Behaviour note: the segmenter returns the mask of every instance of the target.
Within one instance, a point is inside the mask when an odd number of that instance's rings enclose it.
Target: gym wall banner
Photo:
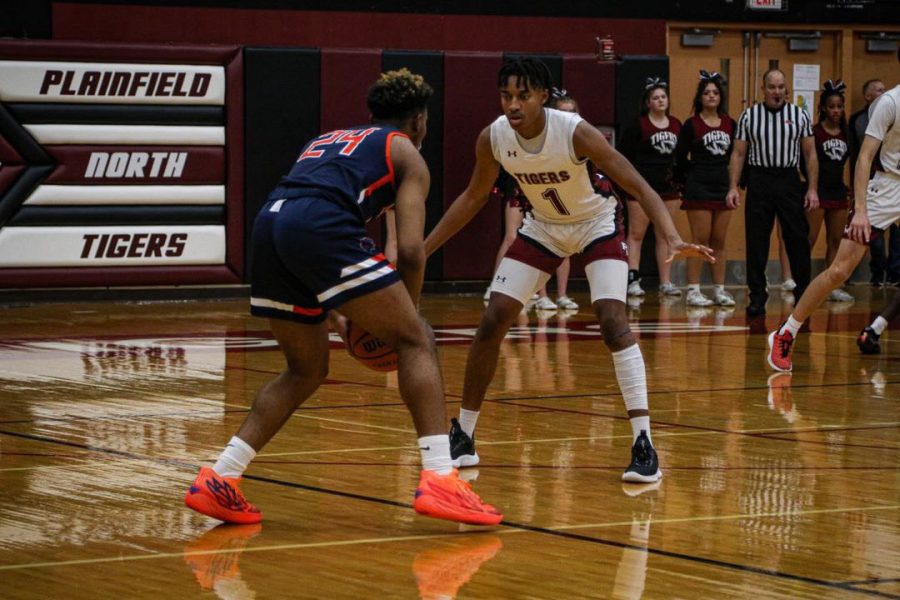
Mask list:
[[[111,45],[56,42],[0,41],[0,288],[81,287],[222,284],[241,283],[243,275],[243,72],[241,48],[234,46]]]

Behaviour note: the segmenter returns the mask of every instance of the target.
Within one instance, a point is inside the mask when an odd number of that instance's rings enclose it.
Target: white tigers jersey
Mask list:
[[[546,125],[544,145],[539,152],[533,153],[526,151],[519,142],[505,115],[501,116],[492,123],[490,131],[493,156],[516,181],[532,206],[535,219],[549,223],[573,223],[597,218],[607,213],[610,218],[614,218],[616,201],[613,197],[601,196],[594,189],[584,160],[574,155],[573,137],[576,126],[583,120],[578,114],[545,108]]]
[[[884,170],[896,177],[900,177],[900,84],[883,94],[873,102],[869,110],[869,123],[866,130],[866,135],[874,137],[882,142],[879,156]]]

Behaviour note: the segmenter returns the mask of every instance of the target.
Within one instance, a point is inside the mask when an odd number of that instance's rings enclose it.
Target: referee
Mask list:
[[[748,151],[747,193],[745,215],[747,282],[750,292],[750,301],[746,310],[749,317],[765,316],[768,295],[765,271],[769,253],[769,245],[775,217],[779,220],[792,273],[796,282],[795,297],[800,298],[810,281],[810,261],[809,226],[803,209],[816,209],[819,204],[817,192],[818,165],[810,117],[804,110],[786,101],[787,90],[784,73],[777,69],[770,69],[763,76],[764,101],[746,109],[738,121],[729,169],[730,189],[726,197],[728,208],[736,208],[740,203],[738,188]],[[798,170],[801,149],[804,156],[807,176],[807,189],[804,198],[803,187]]]

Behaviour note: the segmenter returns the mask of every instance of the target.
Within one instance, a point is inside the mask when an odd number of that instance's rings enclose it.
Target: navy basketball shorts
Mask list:
[[[388,261],[360,223],[359,217],[338,204],[317,196],[292,199],[269,200],[261,210],[255,221],[252,238],[251,275],[251,313],[256,316],[283,319],[312,324],[323,322],[329,309],[334,309],[349,300],[378,290],[401,280],[394,265]]]

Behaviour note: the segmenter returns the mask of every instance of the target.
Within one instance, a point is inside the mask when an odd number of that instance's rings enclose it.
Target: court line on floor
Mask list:
[[[552,528],[547,528],[503,520],[502,525],[518,530],[552,535],[564,538],[622,548],[628,548],[649,553],[718,567],[791,580],[837,589],[870,595],[892,598],[900,597],[872,590],[853,588],[843,584],[757,567],[647,547],[571,533],[567,530],[577,528],[582,529],[614,526],[610,524],[585,524]],[[851,512],[900,509],[900,505],[877,507],[863,507],[790,511],[778,511],[770,513],[735,515],[718,515],[710,517],[689,517],[677,519],[660,519],[655,523],[676,522],[698,522],[706,520],[739,519],[756,519],[777,516],[796,516],[805,514]],[[245,479],[258,481],[351,499],[409,509],[411,505],[397,501],[337,490],[254,475],[244,475]],[[145,457],[120,451],[104,449],[27,434],[12,434],[17,436],[66,445],[92,449],[117,455],[168,464],[178,464],[173,460]],[[1,565],[0,570],[24,569],[39,566],[57,566],[98,562],[122,562],[126,557],[117,556],[106,559],[84,559],[80,561],[64,561],[44,563],[32,563],[21,565]],[[151,555],[139,555],[133,560],[144,560],[166,555],[155,554]],[[342,542],[323,542],[318,545],[336,545]],[[623,521],[615,526],[632,525]],[[184,556],[183,552],[172,556]]]
[[[531,532],[584,542],[638,551],[669,558],[703,564],[714,567],[750,573],[868,595],[892,598],[900,597],[875,590],[853,588],[841,582],[835,582],[769,569],[643,546],[588,536],[570,532],[575,529],[624,527],[633,525],[630,521],[554,527],[542,527],[508,521],[504,521],[500,524],[511,529],[503,530],[486,529],[484,533],[503,534]],[[91,564],[161,559],[198,555],[234,553],[235,549],[141,555],[29,563],[14,565],[0,565],[0,571],[18,570]],[[724,515],[655,520],[656,524],[768,518],[772,517],[891,510],[900,509],[900,505],[876,507],[859,507],[789,511],[778,511],[767,513]],[[433,534],[406,536],[265,546],[245,548],[241,552],[255,552],[368,544],[443,538],[457,536],[459,532],[447,534]],[[407,509],[412,506],[401,502],[258,476],[245,476],[245,478],[284,486]]]

